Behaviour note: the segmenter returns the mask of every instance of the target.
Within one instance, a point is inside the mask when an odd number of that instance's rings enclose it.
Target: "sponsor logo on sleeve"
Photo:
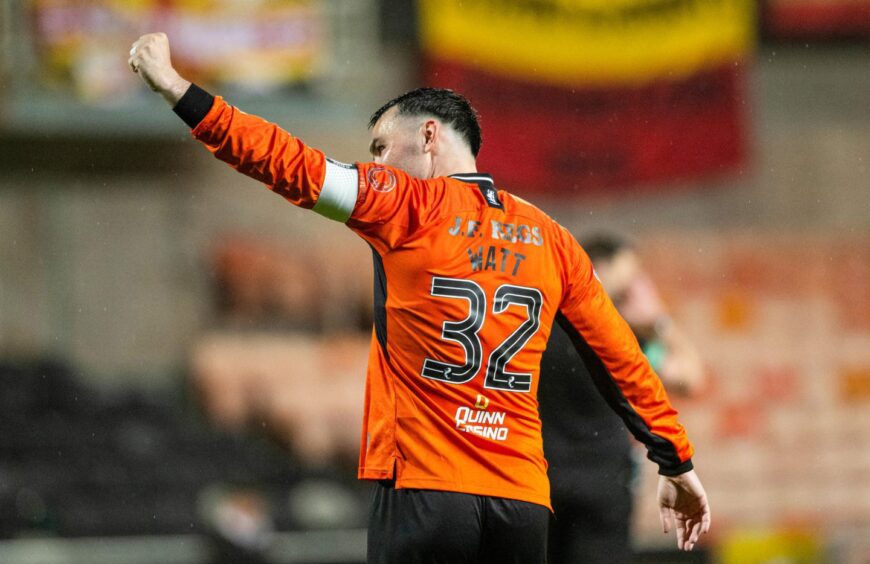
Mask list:
[[[374,166],[369,169],[367,175],[368,185],[377,192],[386,193],[391,191],[396,187],[397,179],[394,172],[381,166]]]

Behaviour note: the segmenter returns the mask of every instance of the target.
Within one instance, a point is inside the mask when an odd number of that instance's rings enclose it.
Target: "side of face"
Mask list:
[[[417,178],[430,178],[432,167],[433,132],[431,127],[435,120],[415,116],[399,115],[398,107],[394,106],[384,113],[371,129],[371,141],[369,149],[375,163],[387,165],[400,169]]]
[[[600,260],[595,262],[595,267],[603,286],[608,293],[620,313],[636,332],[645,328],[653,326],[658,318],[665,313],[665,307],[652,280],[643,268],[637,254],[631,249],[626,248],[618,252],[609,260]]]
[[[594,261],[595,268],[603,287],[617,306],[624,300],[631,286],[642,273],[640,263],[635,253],[629,249],[622,249],[608,259],[601,259]]]

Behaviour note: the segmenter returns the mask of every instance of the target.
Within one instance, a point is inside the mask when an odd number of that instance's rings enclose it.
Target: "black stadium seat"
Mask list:
[[[255,489],[271,499],[279,514],[289,490],[304,472],[292,457],[264,438],[251,435],[233,435],[216,431],[206,424],[196,408],[175,397],[131,392],[114,396],[86,387],[69,367],[53,359],[26,363],[0,362],[0,494],[0,505],[14,510],[0,512],[0,539],[36,533],[66,537],[190,533],[203,528],[198,502],[203,491],[216,485]],[[276,513],[275,522],[286,523],[288,518]]]

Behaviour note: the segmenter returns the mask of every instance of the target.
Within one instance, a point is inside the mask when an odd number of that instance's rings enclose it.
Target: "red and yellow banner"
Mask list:
[[[421,27],[429,83],[458,90],[468,96],[482,114],[485,138],[480,164],[518,191],[554,191],[610,187],[686,178],[732,168],[743,161],[745,151],[743,63],[754,42],[754,2],[747,0],[425,0],[421,4]]]

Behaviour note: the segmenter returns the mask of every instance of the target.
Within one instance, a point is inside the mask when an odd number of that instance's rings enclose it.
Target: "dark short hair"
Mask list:
[[[391,100],[385,104],[372,115],[368,125],[371,129],[383,115],[392,107],[397,105],[399,115],[406,115],[415,116],[426,115],[435,117],[448,124],[466,141],[473,155],[477,158],[482,142],[482,137],[478,114],[466,98],[449,89],[423,87],[405,93]]]
[[[626,238],[610,233],[597,233],[582,239],[581,245],[593,262],[601,260],[611,260],[615,255],[624,250],[633,248],[631,244]]]

